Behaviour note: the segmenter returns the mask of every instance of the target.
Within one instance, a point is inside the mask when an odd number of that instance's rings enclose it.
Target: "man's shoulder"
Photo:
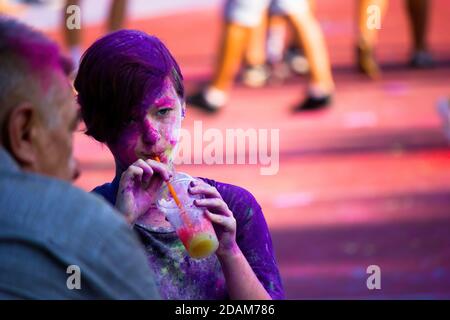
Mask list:
[[[37,207],[56,207],[60,211],[76,211],[83,208],[83,212],[79,212],[82,216],[86,211],[96,211],[100,208],[104,211],[111,211],[111,207],[99,196],[85,191],[65,181],[36,174],[24,173],[13,173],[9,174],[3,174],[0,178],[0,201],[6,201],[15,202],[19,209],[22,203],[25,204],[29,203],[37,205]]]
[[[20,297],[43,298],[147,298],[158,297],[147,266],[144,251],[140,250],[137,238],[125,221],[113,208],[99,197],[85,192],[67,183],[50,178],[28,174],[19,173],[11,174],[0,175],[0,260],[5,259],[9,262],[1,266],[0,279],[0,297],[4,292]],[[67,290],[66,282],[67,278],[66,267],[76,265],[82,272],[85,283],[83,291]]]
[[[35,236],[41,239],[47,239],[57,243],[60,242],[65,244],[72,237],[71,243],[76,242],[79,237],[88,237],[98,240],[107,234],[108,230],[113,231],[123,222],[121,217],[104,201],[97,196],[86,192],[66,182],[48,177],[20,172],[22,173],[5,173],[0,178],[0,204],[1,212],[0,219],[4,227],[0,227],[0,232],[13,229],[18,234],[22,233],[29,238]]]

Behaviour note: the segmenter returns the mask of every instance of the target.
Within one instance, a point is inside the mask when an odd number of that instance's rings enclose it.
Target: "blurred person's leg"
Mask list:
[[[304,75],[308,73],[309,69],[309,65],[302,48],[298,42],[298,37],[291,23],[288,23],[287,18],[285,15],[271,13],[269,21],[269,27],[267,43],[267,49],[268,63],[271,69],[271,75],[272,79],[283,80],[289,77],[293,72],[297,74]]]
[[[334,89],[334,83],[332,75],[330,62],[324,36],[317,20],[309,8],[307,1],[291,0],[277,0],[280,10],[286,13],[296,32],[299,45],[303,48],[310,67],[310,78],[307,98],[294,111],[312,110],[321,108],[329,105]]]
[[[245,54],[245,59],[246,63],[252,66],[260,65],[265,63],[266,59],[265,47],[266,47],[267,22],[267,16],[266,13],[257,27],[251,29],[247,48]]]
[[[316,1],[314,0],[308,0],[308,4],[311,12],[314,14],[315,14],[316,10]]]
[[[5,14],[11,16],[20,16],[25,9],[25,6],[21,4],[13,3],[12,3],[8,0],[0,0],[0,14]]]
[[[228,95],[244,56],[245,50],[251,34],[251,30],[259,25],[264,14],[269,4],[269,0],[228,0],[225,5],[225,24],[218,61],[217,62],[213,79],[207,87],[187,98],[187,103],[192,106],[197,107],[205,111],[212,112],[216,111],[225,105],[228,99]]]
[[[70,55],[71,59],[75,66],[75,69],[77,69],[82,53],[81,43],[82,39],[82,33],[81,29],[74,29],[70,30],[66,25],[66,20],[68,16],[66,11],[69,6],[73,5],[80,6],[80,0],[66,0],[65,5],[63,8],[63,17],[62,25],[65,43]],[[112,0],[107,24],[108,26],[108,30],[112,31],[120,29],[123,25],[125,17],[126,10],[127,0]]]
[[[281,62],[283,58],[283,52],[284,52],[288,26],[286,22],[286,18],[282,15],[270,13],[269,21],[268,25],[267,46],[267,59],[269,64],[276,64]]]
[[[273,66],[282,62],[287,38],[289,25],[288,26],[285,15],[275,14],[271,11],[264,19],[258,27],[252,30],[247,50],[245,55],[246,63],[251,66],[259,66],[266,63]],[[297,37],[289,34],[288,40],[291,51],[289,56],[291,59],[294,67],[294,71],[303,74],[307,72],[307,62],[298,46]],[[315,4],[315,0],[307,0],[311,10],[314,13]]]
[[[411,65],[415,67],[430,67],[433,62],[431,56],[428,51],[426,40],[427,28],[428,22],[429,4],[430,0],[406,0],[406,4],[410,22],[412,36],[414,43],[413,51],[411,59]]]
[[[285,57],[289,53],[285,53],[287,41],[291,38],[289,32],[291,27],[287,22],[287,18],[283,15],[277,14],[270,12],[268,27],[267,42],[266,53],[267,51],[267,63],[270,69],[270,77],[272,81],[283,81],[291,75],[291,71],[288,62],[285,61]]]
[[[316,12],[316,1],[314,0],[307,0],[307,1],[309,8],[309,9],[314,16]],[[290,37],[288,40],[288,46],[293,46],[291,47],[297,46],[298,48],[299,44],[297,40],[297,37]]]
[[[66,0],[65,5],[63,8],[63,14],[62,25],[65,44],[76,70],[78,66],[82,54],[81,43],[81,29],[74,29],[70,30],[67,26],[66,23],[68,16],[66,11],[68,7],[74,5],[79,6],[80,2],[79,0]]]
[[[367,10],[370,6],[374,6],[378,7],[380,14],[380,19],[382,19],[387,8],[388,2],[387,0],[358,0],[357,10],[358,24],[357,61],[358,67],[360,72],[364,73],[373,79],[378,79],[381,74],[378,64],[376,62],[374,55],[374,51],[378,35],[378,29],[374,28],[369,28],[367,23],[369,18]]]
[[[245,66],[242,75],[242,80],[245,85],[252,87],[259,87],[264,86],[268,78],[268,71],[266,67],[266,48],[267,32],[268,14],[266,11],[258,26],[251,29],[248,44],[244,54]]]
[[[233,84],[234,78],[241,63],[243,55],[251,33],[251,28],[234,23],[226,23],[225,30],[222,41],[222,46],[217,64],[217,68],[214,75],[211,85],[211,87],[224,93],[228,92]]]
[[[295,31],[295,28],[292,27],[292,23],[289,25],[293,31],[288,34],[287,47],[284,56],[285,63],[286,63],[290,70],[297,74],[306,75],[309,71],[309,63],[305,55],[302,45],[298,42],[299,36]]]
[[[109,31],[113,31],[121,29],[123,27],[126,15],[127,5],[127,0],[113,0],[111,4],[108,21],[108,29]]]
[[[287,33],[287,46],[286,51],[284,54],[284,59],[289,69],[288,72],[292,71],[297,74],[302,75],[306,75],[309,71],[309,65],[308,61],[305,56],[303,49],[300,45],[298,41],[298,36],[293,32]],[[315,0],[308,0],[308,3],[310,10],[314,15],[316,9],[316,5]],[[288,26],[291,27],[291,25]]]
[[[293,32],[288,32],[292,30],[292,25],[287,23],[287,20],[285,16],[271,12],[269,16],[267,43],[267,61],[271,68],[271,77],[282,80],[290,76],[291,71],[303,75],[308,73],[309,69],[309,65],[307,60],[304,55],[303,50],[299,45],[298,40],[298,36]],[[310,8],[311,12],[315,13],[315,0],[308,0],[308,4]]]

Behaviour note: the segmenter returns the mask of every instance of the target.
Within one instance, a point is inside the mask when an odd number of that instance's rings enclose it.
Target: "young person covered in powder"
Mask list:
[[[113,181],[97,187],[92,191],[99,194],[121,211],[139,234],[146,248],[150,264],[157,276],[156,280],[163,298],[172,299],[284,299],[284,294],[279,273],[274,257],[271,238],[261,208],[251,193],[239,187],[203,178],[192,184],[188,190],[193,194],[203,194],[205,198],[196,202],[197,206],[205,208],[205,215],[213,222],[219,241],[219,247],[215,254],[201,260],[191,259],[173,229],[155,205],[155,196],[164,181],[168,181],[173,173],[173,158],[178,140],[177,134],[185,114],[184,88],[182,75],[179,66],[163,43],[157,38],[138,31],[120,30],[98,40],[84,53],[75,83],[82,114],[87,129],[86,133],[98,141],[106,144],[115,158],[116,174]],[[157,155],[161,162],[153,160]]]

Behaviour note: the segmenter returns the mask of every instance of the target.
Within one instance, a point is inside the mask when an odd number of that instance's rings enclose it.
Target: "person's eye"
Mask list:
[[[165,108],[158,110],[157,113],[159,116],[164,116],[168,114],[172,109],[170,108]]]

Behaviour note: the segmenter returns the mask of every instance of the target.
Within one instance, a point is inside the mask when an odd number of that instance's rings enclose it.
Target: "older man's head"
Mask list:
[[[24,170],[55,177],[66,180],[74,180],[78,174],[77,166],[72,154],[72,137],[78,123],[78,110],[68,75],[71,69],[70,63],[60,53],[57,45],[42,34],[21,23],[11,19],[0,17],[0,145],[4,147]]]

